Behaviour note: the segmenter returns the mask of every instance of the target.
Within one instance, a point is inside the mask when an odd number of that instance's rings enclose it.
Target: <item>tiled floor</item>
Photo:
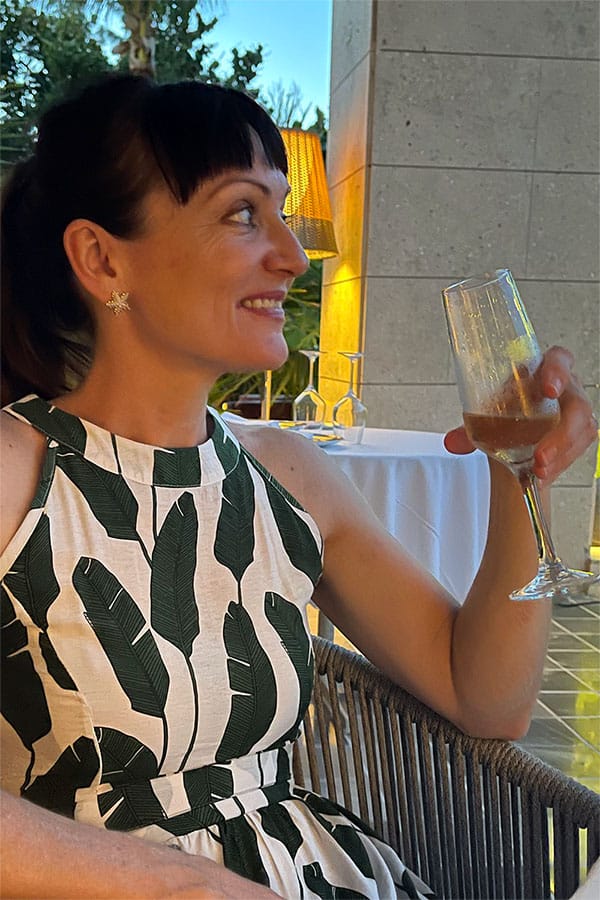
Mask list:
[[[555,606],[551,634],[542,687],[528,734],[520,743],[530,752],[569,775],[600,794],[600,604],[591,606],[563,608]]]
[[[520,742],[527,750],[600,794],[600,603],[592,606],[565,608],[555,606],[550,640],[543,682],[530,729],[525,739]],[[316,609],[309,607],[309,618],[312,630],[316,632],[317,618]],[[336,630],[335,639],[345,646],[352,647]]]

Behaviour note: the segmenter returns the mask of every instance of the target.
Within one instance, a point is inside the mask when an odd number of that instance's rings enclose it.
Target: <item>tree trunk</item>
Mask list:
[[[154,78],[156,73],[155,66],[155,39],[151,22],[151,15],[154,4],[153,0],[121,0],[120,4],[123,10],[125,25],[129,32],[129,37],[114,48],[114,52],[121,55],[128,54],[129,64],[129,69],[132,73]]]

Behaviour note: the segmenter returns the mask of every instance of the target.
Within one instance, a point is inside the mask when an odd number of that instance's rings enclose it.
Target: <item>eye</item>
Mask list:
[[[254,208],[248,205],[229,214],[229,220],[243,225],[254,225]]]

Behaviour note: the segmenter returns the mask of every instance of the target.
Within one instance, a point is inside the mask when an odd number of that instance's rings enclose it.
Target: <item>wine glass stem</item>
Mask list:
[[[540,562],[550,565],[560,565],[560,561],[555,551],[550,532],[543,509],[536,478],[532,473],[521,477],[521,484],[526,504],[533,528],[537,543]]]
[[[270,419],[272,384],[272,370],[266,370],[265,375],[264,388],[261,406],[261,417],[264,421]]]
[[[350,392],[356,393],[355,384],[357,388],[357,368],[358,358],[353,358],[349,361],[351,362],[350,381]]]
[[[313,379],[314,375],[314,371],[315,359],[314,357],[309,357],[309,382],[307,390],[311,389],[310,390],[314,389]]]

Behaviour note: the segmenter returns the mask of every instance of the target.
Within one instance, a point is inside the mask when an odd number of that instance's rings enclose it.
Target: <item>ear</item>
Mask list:
[[[127,286],[122,283],[119,247],[120,241],[95,222],[84,219],[76,219],[69,223],[63,235],[63,245],[74,274],[81,285],[90,296],[104,303],[113,290],[126,290]]]

